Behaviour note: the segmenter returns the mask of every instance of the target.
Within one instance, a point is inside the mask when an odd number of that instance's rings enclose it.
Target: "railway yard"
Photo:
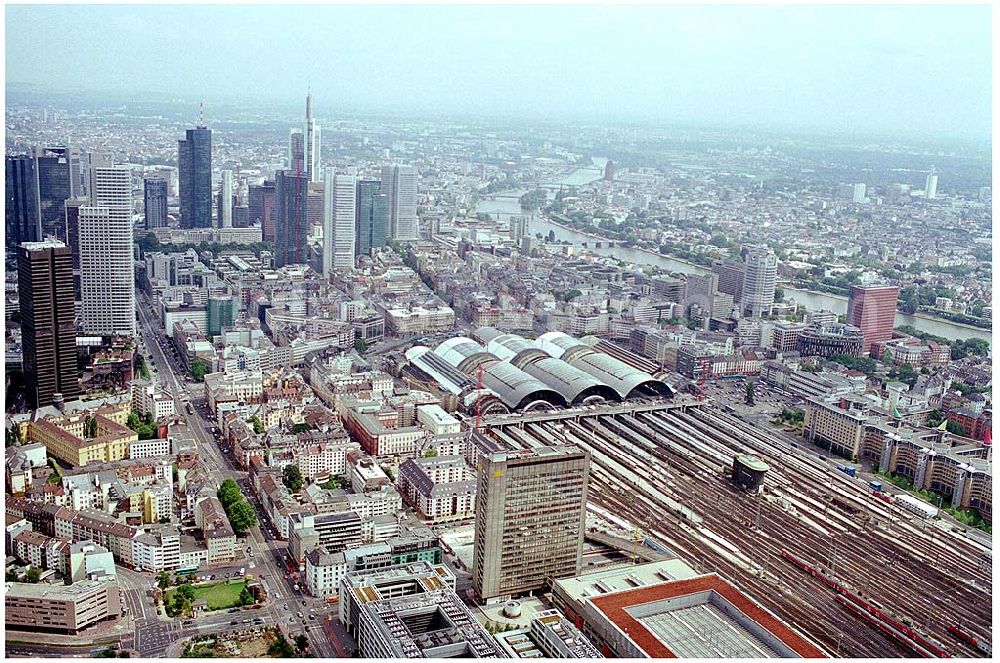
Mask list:
[[[982,641],[990,640],[992,553],[945,523],[924,518],[878,498],[866,482],[837,471],[835,467],[780,438],[702,403],[653,402],[496,417],[485,421],[481,432],[513,448],[558,443],[575,445],[593,453],[589,500],[607,512],[608,525],[627,538],[637,530],[703,572],[716,572],[738,586],[831,655],[845,657],[904,657],[918,655],[985,656],[984,649],[954,635],[956,627]],[[760,493],[747,493],[730,480],[734,457],[744,454],[756,456],[769,466]],[[845,598],[845,593],[882,616],[870,620]],[[816,568],[809,573],[792,558]]]

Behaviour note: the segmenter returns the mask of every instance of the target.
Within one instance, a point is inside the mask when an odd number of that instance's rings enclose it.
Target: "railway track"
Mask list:
[[[957,622],[987,630],[991,620],[991,561],[973,544],[886,503],[873,499],[862,483],[840,477],[836,471],[794,453],[790,445],[730,417],[693,409],[651,412],[527,423],[516,435],[522,439],[559,439],[592,451],[591,500],[609,512],[626,519],[673,550],[700,572],[716,572],[738,585],[773,612],[832,654],[855,657],[901,657],[913,654],[882,631],[838,606],[835,593],[781,558],[782,549],[817,565],[935,640],[956,656],[982,657],[982,652],[948,635],[947,628]],[[755,454],[770,465],[762,497],[752,496],[737,489],[727,478],[734,455]]]

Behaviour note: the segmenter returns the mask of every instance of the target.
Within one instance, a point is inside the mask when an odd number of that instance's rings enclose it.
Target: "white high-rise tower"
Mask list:
[[[925,191],[925,197],[928,199],[935,199],[938,181],[938,176],[933,168],[926,178]]]
[[[353,270],[355,266],[356,220],[356,198],[357,178],[354,172],[339,173],[329,166],[324,172],[323,275],[328,278],[333,273]]]
[[[136,307],[135,300],[133,208],[130,167],[111,165],[110,159],[92,164],[88,171],[90,204],[80,207],[78,224],[83,327],[85,332],[100,335],[122,334],[134,336],[136,332]]]
[[[758,317],[764,313],[769,312],[773,304],[777,277],[777,259],[775,253],[765,246],[750,246],[746,256],[746,267],[740,300],[744,313],[753,317]]]
[[[219,225],[224,228],[232,228],[232,222],[233,181],[233,172],[230,170],[223,170],[221,174],[222,176],[220,191],[221,203]]]
[[[415,240],[419,238],[416,206],[417,196],[417,173],[413,166],[395,165],[382,167],[382,191],[387,194],[388,209],[387,214],[389,224],[390,236],[394,239],[402,241]]]
[[[304,142],[304,151],[305,171],[310,182],[320,182],[320,169],[321,169],[319,156],[321,145],[321,128],[314,118],[311,92],[308,92],[306,102],[306,118],[303,136]]]

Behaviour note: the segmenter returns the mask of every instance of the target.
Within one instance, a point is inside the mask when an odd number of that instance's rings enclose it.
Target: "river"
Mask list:
[[[551,230],[557,240],[568,241],[576,245],[587,242],[590,250],[597,254],[614,257],[627,262],[646,265],[654,265],[674,272],[704,274],[710,272],[708,268],[671,257],[640,249],[619,247],[611,248],[604,246],[596,249],[595,242],[606,241],[573,229],[560,226],[536,214],[530,223],[530,233],[546,236]],[[992,331],[921,314],[911,315],[897,311],[895,318],[895,326],[909,325],[920,331],[951,340],[973,338],[979,338],[992,342]],[[847,314],[847,298],[843,296],[782,286],[786,301],[794,301],[810,310],[827,309],[839,314]],[[518,198],[524,191],[510,192],[480,201],[475,211],[488,214],[501,219],[522,215]]]

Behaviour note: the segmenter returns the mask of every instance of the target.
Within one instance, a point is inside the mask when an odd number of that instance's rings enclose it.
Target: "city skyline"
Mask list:
[[[5,654],[10,657],[181,658],[692,658],[988,658],[992,652],[992,507],[993,255],[989,10],[983,7],[765,6],[94,6],[14,7],[7,13],[5,363]]]
[[[835,133],[944,136],[975,141],[990,140],[989,51],[988,7],[855,6],[724,7],[720,6],[564,7],[527,8],[514,6],[384,7],[309,6],[297,8],[301,37],[284,49],[246,48],[247,43],[266,43],[267,31],[295,20],[273,7],[12,7],[8,14],[7,78],[9,90],[25,82],[54,89],[85,89],[122,94],[118,80],[128,80],[130,93],[155,89],[166,95],[200,97],[215,105],[243,100],[297,102],[307,87],[315,94],[319,119],[345,112],[453,113],[554,120],[562,117],[607,122],[627,121],[831,131]],[[154,49],[177,54],[157,64],[118,62],[116,55],[84,44],[78,61],[87,75],[53,53],[35,52],[28,60],[23,41],[40,21],[58,32],[100,34],[112,27],[122,50]],[[210,54],[173,43],[185,35],[179,21],[195,10],[206,24],[227,26],[215,33]],[[359,41],[357,25],[377,20],[393,49],[383,52]],[[307,67],[290,75],[279,63],[318,59],[338,65],[321,73]],[[482,44],[481,25],[490,25],[502,36],[504,57],[494,60],[495,48]],[[115,80],[94,73],[109,56],[128,71]]]

